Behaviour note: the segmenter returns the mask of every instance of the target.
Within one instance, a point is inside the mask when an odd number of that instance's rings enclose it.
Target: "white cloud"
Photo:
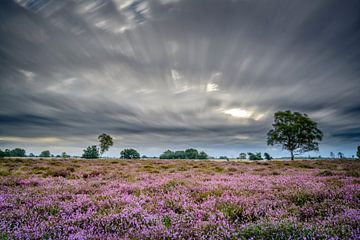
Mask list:
[[[257,113],[256,111],[242,108],[233,108],[231,109],[227,109],[222,111],[223,113],[231,116],[235,118],[249,119],[253,119],[257,121],[263,118],[265,114],[261,113]]]
[[[215,83],[208,83],[206,87],[206,92],[211,92],[218,91],[218,85]]]

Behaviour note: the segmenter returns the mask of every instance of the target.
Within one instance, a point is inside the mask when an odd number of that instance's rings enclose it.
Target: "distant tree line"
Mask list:
[[[25,157],[26,155],[26,151],[24,149],[18,148],[16,148],[11,150],[9,149],[5,149],[4,151],[0,150],[0,157]]]
[[[164,153],[160,155],[160,159],[208,159],[208,154],[203,151],[200,151],[200,152],[196,149],[192,148],[188,148],[190,149],[174,151],[168,150],[164,152]]]

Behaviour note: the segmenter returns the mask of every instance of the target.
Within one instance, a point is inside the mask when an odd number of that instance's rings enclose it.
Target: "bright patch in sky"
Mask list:
[[[209,92],[218,91],[218,85],[214,83],[208,83],[206,87],[206,91]]]
[[[253,114],[254,113],[250,111],[245,109],[237,108],[232,108],[234,109],[224,110],[224,113],[232,116],[238,118],[250,118]]]

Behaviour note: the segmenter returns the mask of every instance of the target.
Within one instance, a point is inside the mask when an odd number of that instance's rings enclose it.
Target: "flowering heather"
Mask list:
[[[360,182],[359,175],[360,163],[355,161],[241,162],[181,161],[139,160],[135,161],[115,160],[76,160],[4,159],[0,161],[0,239],[360,239]]]

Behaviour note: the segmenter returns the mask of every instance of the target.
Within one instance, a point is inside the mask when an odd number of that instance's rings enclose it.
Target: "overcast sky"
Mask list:
[[[266,151],[276,156],[289,155],[280,148],[266,147],[266,133],[271,127],[274,112],[280,110],[300,111],[315,119],[324,133],[324,139],[320,146],[320,153],[310,153],[316,155],[342,151],[348,156],[355,154],[355,148],[360,142],[360,1],[302,0],[297,1],[283,0],[107,0],[0,0],[0,148],[24,147],[29,152],[38,153],[45,148],[56,154],[63,152],[80,155],[86,146],[97,143],[97,136],[103,132],[115,136],[115,144],[107,156],[118,156],[121,149],[127,147],[138,148],[143,155],[157,155],[167,149],[199,148],[213,155],[238,156],[239,152]]]

